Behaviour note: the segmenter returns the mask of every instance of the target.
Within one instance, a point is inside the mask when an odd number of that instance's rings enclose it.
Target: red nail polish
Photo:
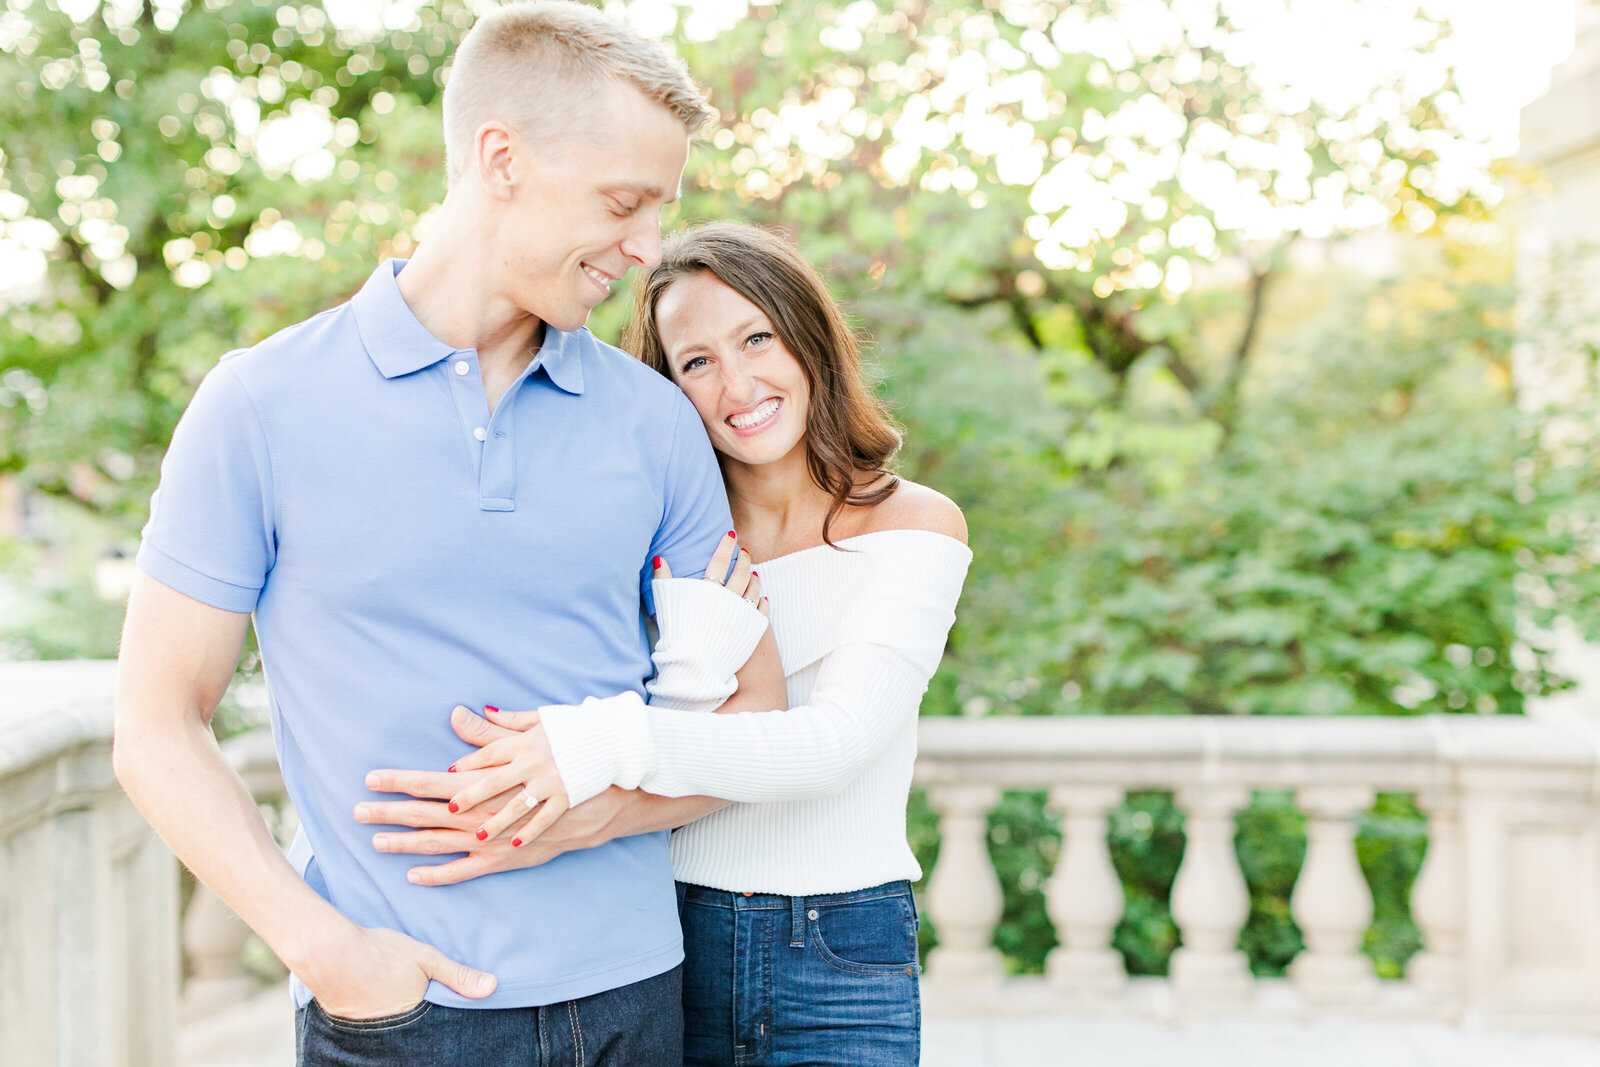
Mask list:
[[[654,569],[661,569],[663,565],[663,560],[661,556],[658,555],[653,557],[652,564]]]
[[[759,577],[758,572],[754,571],[753,569],[751,573],[752,577]]]
[[[447,804],[449,812],[453,814],[459,812],[459,808],[456,802],[452,801]]]
[[[448,773],[456,773],[457,769],[455,765],[452,765],[446,769]]]
[[[477,840],[483,841],[487,839],[488,835],[486,830],[480,829],[476,834]]]
[[[522,843],[521,838],[514,838],[511,843],[513,847],[520,847]]]
[[[727,535],[728,537],[736,539],[736,531],[730,530]]]
[[[486,704],[484,707],[486,712],[493,713],[499,713],[500,709],[495,706]]]

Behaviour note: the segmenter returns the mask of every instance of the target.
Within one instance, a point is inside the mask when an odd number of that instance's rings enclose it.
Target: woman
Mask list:
[[[720,459],[740,543],[767,594],[791,708],[768,714],[703,715],[620,700],[540,710],[538,727],[481,748],[456,766],[496,770],[454,798],[461,810],[520,786],[539,799],[560,794],[573,805],[613,784],[671,797],[706,795],[736,802],[674,832],[672,848],[685,941],[685,1058],[690,1064],[916,1064],[919,1052],[916,920],[910,885],[921,873],[905,839],[905,811],[915,753],[917,709],[943,650],[970,557],[961,511],[944,496],[888,472],[900,437],[861,375],[858,343],[821,280],[794,248],[772,233],[746,225],[714,222],[669,237],[659,266],[642,277],[626,347],[681,386],[698,410]],[[548,807],[515,830],[514,841],[531,841],[564,804]],[[517,818],[514,804],[482,826],[492,838]]]

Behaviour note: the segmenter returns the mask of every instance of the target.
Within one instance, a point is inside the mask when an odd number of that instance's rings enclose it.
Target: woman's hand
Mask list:
[[[431,827],[443,829],[470,829],[477,842],[492,840],[517,824],[528,832],[512,839],[513,848],[543,831],[568,808],[567,795],[543,732],[538,729],[538,712],[503,713],[493,708],[485,709],[500,722],[486,722],[461,705],[452,710],[451,724],[461,738],[482,747],[459,760],[444,773],[396,769],[378,769],[367,774],[366,785],[374,791],[406,793],[418,798],[447,799],[445,815],[462,819],[442,820],[432,808],[369,802],[357,806],[356,819],[369,822],[399,821],[404,825],[418,825],[405,820],[428,819]]]
[[[404,781],[422,795],[433,795],[435,799],[369,802],[357,807],[358,822],[417,827],[411,830],[378,832],[373,837],[373,848],[385,852],[422,855],[468,853],[448,862],[410,868],[407,877],[414,884],[431,886],[455,884],[487,874],[537,866],[565,852],[593,847],[620,835],[614,829],[620,816],[630,811],[638,795],[615,787],[565,813],[538,837],[514,847],[505,835],[480,842],[472,826],[479,817],[471,812],[449,813],[445,800],[456,786],[451,774]]]
[[[704,580],[720,585],[749,601],[765,616],[770,616],[767,598],[762,595],[758,572],[754,571],[752,558],[747,550],[741,547],[736,548],[736,534],[731,531],[720,540],[704,572]],[[661,556],[654,557],[653,579],[663,580],[672,579],[671,568]]]
[[[379,792],[408,794],[418,799],[362,802],[355,807],[354,816],[357,822],[372,825],[415,827],[428,833],[380,832],[374,835],[373,846],[379,851],[439,854],[480,850],[495,842],[478,838],[476,833],[487,813],[496,814],[508,808],[518,795],[516,790],[504,791],[474,810],[450,813],[447,802],[462,786],[460,775],[438,772],[379,770],[368,775],[367,784]],[[395,839],[402,837],[415,839],[401,847]]]
[[[520,823],[512,848],[538,836],[568,810],[568,795],[554,761],[548,739],[538,723],[538,712],[504,712],[488,707],[491,722],[507,730],[506,734],[457,761],[447,773],[463,776],[447,804],[450,814],[466,813],[508,792],[511,796],[501,809],[476,812],[481,820],[474,833],[479,840],[493,840]],[[516,729],[507,728],[507,723],[516,723]]]

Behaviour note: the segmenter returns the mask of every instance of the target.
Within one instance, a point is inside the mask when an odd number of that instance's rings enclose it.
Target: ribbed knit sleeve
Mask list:
[[[767,621],[754,605],[715,582],[698,579],[658,579],[651,583],[660,634],[652,654],[657,674],[647,685],[651,706],[694,712],[712,712],[737,691],[737,673],[751,657],[767,628]]]
[[[822,547],[761,564],[770,575],[776,563],[785,590],[800,591],[792,603],[773,602],[783,625],[775,627],[786,675],[818,662],[817,678],[805,704],[785,711],[709,716],[662,706],[644,709],[649,738],[636,736],[640,719],[633,716],[624,729],[604,716],[575,717],[561,724],[566,737],[555,753],[564,780],[563,753],[583,752],[587,768],[609,765],[643,770],[643,777],[610,782],[667,796],[708,795],[739,801],[781,801],[828,796],[854,779],[914,717],[942,653],[971,555],[966,546],[950,538],[919,531],[892,531],[853,538],[847,551]],[[662,641],[677,640],[663,628]]]
[[[651,706],[680,713],[709,713],[721,705],[737,689],[736,673],[749,658],[767,629],[767,621],[752,604],[716,583],[698,579],[656,579],[651,586],[661,632],[652,656],[658,673],[647,685]],[[645,770],[654,764],[653,739],[642,718],[645,710],[638,695],[630,692],[604,699],[589,698],[582,705],[542,707],[541,721],[571,805],[578,805],[614,784],[637,789]]]
[[[852,538],[852,553],[822,547],[797,556],[785,574],[785,587],[810,586],[804,604],[781,615],[783,627],[793,630],[789,640],[777,629],[781,651],[787,644],[786,675],[805,665],[791,660],[821,661],[806,703],[784,711],[705,717],[657,707],[645,715],[654,742],[653,763],[640,782],[641,789],[667,796],[708,795],[743,802],[794,800],[833,795],[854,779],[916,713],[943,652],[972,553],[954,539],[916,531],[888,531],[913,536]]]
[[[880,645],[858,644],[837,649],[824,664],[809,705],[780,712],[703,716],[661,708],[646,709],[646,721],[654,742],[654,765],[638,782],[641,789],[668,797],[707,795],[742,802],[801,799],[831,795],[853,779],[906,720],[915,718],[930,677],[895,648]]]

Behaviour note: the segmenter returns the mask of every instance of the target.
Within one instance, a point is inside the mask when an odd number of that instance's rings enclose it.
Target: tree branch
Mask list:
[[[62,244],[72,253],[72,258],[82,277],[92,292],[96,307],[104,307],[116,290],[89,261],[90,251],[84,244],[73,235],[69,227],[59,234]]]
[[[1245,325],[1231,355],[1223,384],[1225,390],[1230,393],[1236,391],[1241,380],[1256,339],[1265,303],[1265,295],[1268,284],[1274,273],[1274,268],[1270,263],[1267,267],[1253,269],[1248,290],[1248,302]]]
[[[1124,380],[1134,364],[1152,348],[1164,349],[1166,364],[1180,384],[1190,395],[1203,413],[1209,415],[1204,396],[1205,382],[1183,355],[1179,343],[1171,335],[1149,340],[1137,331],[1133,314],[1114,310],[1108,302],[1048,278],[1044,295],[1051,300],[1072,306],[1083,328],[1084,338],[1093,358],[1120,380]],[[1042,351],[1046,346],[1033,315],[1030,301],[1015,287],[1015,275],[1003,267],[992,272],[997,286],[994,291],[974,296],[944,296],[945,301],[952,306],[971,309],[1002,302],[1007,305],[1018,328],[1036,350]]]
[[[1165,349],[1167,367],[1183,388],[1198,402],[1204,387],[1203,383],[1195,370],[1172,343],[1165,341],[1161,345]]]
[[[956,297],[947,295],[943,299],[952,306],[973,309],[1001,302],[1008,308],[1014,324],[1035,351],[1044,351],[1046,345],[1034,316],[1030,300],[1016,286],[1014,273],[1005,265],[997,265],[991,273],[996,285],[995,291],[975,296]]]
[[[1238,412],[1238,397],[1259,333],[1269,287],[1288,250],[1297,238],[1298,234],[1290,234],[1259,264],[1252,264],[1245,324],[1229,358],[1226,369],[1209,407],[1211,416],[1222,426],[1224,443],[1231,439]]]
[[[51,481],[38,481],[30,483],[29,488],[45,496],[69,502],[100,518],[109,519],[115,514],[115,510],[93,500],[88,499],[73,492],[64,480],[58,479]]]

